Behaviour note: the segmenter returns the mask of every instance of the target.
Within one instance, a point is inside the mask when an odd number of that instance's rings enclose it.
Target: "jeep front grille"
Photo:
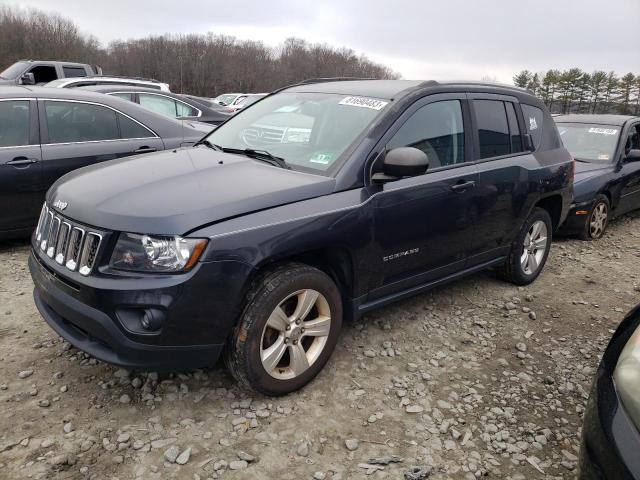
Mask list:
[[[36,247],[59,264],[72,271],[76,271],[85,276],[89,275],[95,266],[99,249],[102,241],[103,235],[65,217],[53,211],[44,203],[38,225],[36,229],[35,240]]]

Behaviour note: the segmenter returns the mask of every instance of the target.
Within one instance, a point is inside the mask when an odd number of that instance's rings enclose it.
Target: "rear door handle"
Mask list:
[[[456,184],[451,186],[451,190],[458,192],[464,191],[471,188],[475,187],[475,181],[466,181],[468,182],[458,183]]]
[[[143,146],[139,148],[135,150],[134,149],[134,153],[146,153],[153,152],[157,151],[157,149],[152,147],[144,146]]]
[[[37,160],[32,159],[23,156],[17,157],[5,163],[9,165],[16,167],[24,167],[37,162]]]

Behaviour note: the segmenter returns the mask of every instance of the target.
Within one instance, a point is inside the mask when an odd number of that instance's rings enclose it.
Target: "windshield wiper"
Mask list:
[[[208,147],[217,151],[224,151],[223,148],[218,145],[211,143],[208,139],[204,138],[193,144],[195,145],[192,146],[204,145]]]
[[[575,157],[574,156],[574,160],[575,160],[582,163],[591,163],[587,160],[583,159]]]
[[[265,150],[260,150],[248,148],[246,149],[226,148],[222,148],[222,151],[229,153],[241,154],[257,160],[263,161],[282,168],[287,169],[291,168],[283,158],[272,155],[271,153]]]

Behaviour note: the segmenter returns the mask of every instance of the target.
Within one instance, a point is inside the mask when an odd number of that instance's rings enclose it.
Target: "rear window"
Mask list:
[[[524,104],[521,104],[527,130],[531,137],[533,145],[536,150],[542,145],[543,134],[544,112],[540,108]]]

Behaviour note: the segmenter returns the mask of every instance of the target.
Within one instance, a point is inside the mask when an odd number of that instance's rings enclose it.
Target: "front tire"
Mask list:
[[[500,276],[505,280],[517,285],[527,285],[533,282],[541,272],[548,257],[551,245],[552,235],[552,224],[550,216],[546,210],[536,207],[525,221],[518,235],[512,245],[506,261],[500,272]]]
[[[334,350],[341,329],[342,319],[342,305],[340,293],[330,277],[318,269],[300,263],[293,263],[281,266],[260,276],[253,284],[248,296],[246,305],[238,324],[234,329],[225,353],[225,362],[230,372],[239,383],[260,393],[271,396],[284,395],[299,389],[312,380],[322,369]]]
[[[580,235],[581,240],[594,240],[602,238],[608,225],[610,208],[610,203],[606,195],[600,194],[596,197],[591,213],[587,217],[583,231]]]

